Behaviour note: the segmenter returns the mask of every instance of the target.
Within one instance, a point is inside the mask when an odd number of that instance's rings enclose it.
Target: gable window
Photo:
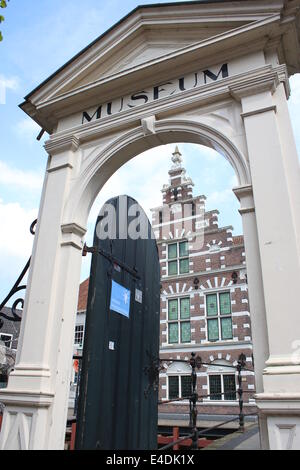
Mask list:
[[[189,267],[188,246],[188,242],[186,241],[176,243],[172,243],[168,245],[168,275],[184,274],[189,272]]]
[[[169,344],[184,343],[190,343],[191,341],[190,309],[190,298],[189,297],[185,298],[174,299],[168,300],[168,340]]]
[[[236,400],[236,382],[234,374],[214,374],[209,376],[209,400],[215,400],[219,401],[224,400]]]
[[[189,375],[179,375],[175,376],[169,376],[168,379],[168,399],[173,400],[171,399],[182,398],[186,398],[188,399],[191,395],[192,388],[191,385],[191,376]]]
[[[82,348],[83,344],[84,334],[84,325],[76,325],[75,328],[75,342],[74,340],[75,346]]]
[[[208,341],[228,340],[233,338],[232,327],[232,322],[231,301],[230,292],[224,292],[220,293],[206,294],[206,305],[207,321]]]
[[[0,334],[0,343],[4,343],[4,344],[7,348],[11,348],[12,345],[13,335],[9,334]]]

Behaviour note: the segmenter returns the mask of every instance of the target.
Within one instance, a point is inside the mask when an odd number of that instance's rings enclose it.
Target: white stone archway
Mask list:
[[[28,96],[22,108],[52,135],[45,146],[49,156],[37,226],[15,371],[10,376],[8,388],[0,392],[0,399],[6,406],[0,441],[0,449],[63,449],[76,309],[83,243],[89,211],[96,196],[110,176],[124,163],[148,148],[171,142],[192,142],[213,147],[227,158],[235,170],[240,185],[233,190],[241,203],[246,252],[254,346],[257,392],[263,446],[267,448],[300,448],[300,357],[295,350],[300,334],[297,291],[300,279],[299,249],[300,213],[300,185],[299,166],[287,106],[289,91],[288,75],[300,70],[298,47],[299,0],[268,0],[248,2],[208,2],[140,7],[72,60]],[[200,60],[204,67],[195,67],[195,59]],[[288,48],[292,37],[294,46]],[[281,292],[290,292],[285,298]]]

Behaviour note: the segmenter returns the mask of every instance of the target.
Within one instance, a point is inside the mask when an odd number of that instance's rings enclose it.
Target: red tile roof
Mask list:
[[[78,311],[82,311],[86,310],[87,305],[87,301],[89,284],[89,278],[80,284],[78,300],[78,305],[77,309]]]

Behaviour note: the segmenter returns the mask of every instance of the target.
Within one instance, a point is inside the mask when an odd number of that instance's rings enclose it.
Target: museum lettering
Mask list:
[[[159,85],[155,86],[149,90],[144,90],[100,105],[95,109],[91,111],[84,111],[82,115],[82,124],[116,114],[122,111],[128,110],[148,103],[166,97],[207,84],[229,76],[227,62],[219,68],[212,70],[207,69],[200,72],[192,73],[178,79],[168,81]]]

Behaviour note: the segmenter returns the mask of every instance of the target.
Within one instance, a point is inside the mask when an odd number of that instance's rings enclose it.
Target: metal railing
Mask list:
[[[22,310],[24,306],[24,298],[19,298],[12,304],[11,310],[12,316],[5,314],[2,310],[6,305],[9,300],[17,293],[21,291],[26,290],[27,286],[25,285],[20,285],[23,279],[29,268],[31,260],[30,256],[22,271],[17,280],[8,294],[5,298],[0,304],[0,331],[4,324],[4,323],[1,317],[9,321],[16,322],[21,322],[21,316],[17,312],[17,306],[20,305]],[[34,220],[30,227],[30,233],[35,236],[35,227],[37,223],[37,220]]]
[[[145,368],[144,372],[148,373],[150,386],[145,391],[146,398],[151,387],[155,389],[158,385],[159,379],[159,372],[165,368],[161,363],[170,363],[179,362],[191,365],[191,392],[188,396],[174,398],[167,400],[159,400],[157,405],[166,405],[175,402],[179,402],[189,400],[189,424],[190,432],[160,448],[163,451],[177,446],[185,441],[192,440],[191,449],[198,449],[198,440],[200,436],[205,436],[212,431],[230,423],[238,421],[239,425],[238,430],[244,433],[245,425],[245,417],[258,415],[256,413],[244,414],[244,394],[255,393],[255,390],[247,391],[243,390],[242,383],[242,371],[248,371],[253,372],[253,369],[246,368],[246,356],[242,353],[239,357],[236,365],[230,365],[214,363],[208,363],[202,362],[201,358],[192,352],[189,360],[166,358],[156,359],[150,358],[150,366]],[[197,421],[198,412],[197,405],[205,399],[209,398],[232,395],[235,394],[238,396],[239,414],[236,416],[204,429],[199,429],[199,425]],[[204,366],[212,366],[226,368],[235,369],[237,373],[238,383],[238,388],[230,391],[206,394],[197,394],[197,374],[196,369],[200,369]],[[78,360],[77,386],[75,395],[74,416],[76,416],[77,412],[79,392],[82,361],[82,356],[74,355],[72,360]],[[72,426],[71,448],[74,449],[74,445],[76,428],[76,418],[69,422]]]
[[[160,362],[181,362],[189,364],[192,368],[191,375],[191,394],[184,397],[179,397],[168,400],[161,400],[157,403],[160,405],[165,405],[174,402],[189,400],[190,410],[190,420],[189,427],[192,429],[190,433],[160,448],[160,450],[166,450],[179,444],[189,439],[192,439],[192,449],[198,449],[198,440],[199,436],[208,434],[211,431],[232,422],[239,421],[239,431],[244,432],[245,426],[245,416],[253,416],[257,413],[245,415],[244,410],[244,393],[255,393],[255,391],[253,390],[245,392],[242,386],[242,371],[249,371],[253,372],[253,370],[246,367],[246,356],[242,353],[239,357],[236,366],[216,363],[203,363],[200,356],[196,356],[195,353],[191,353],[191,359],[187,360],[166,358],[160,359]],[[209,398],[235,394],[235,392],[238,396],[239,410],[238,416],[201,430],[198,429],[197,422],[197,418],[198,412],[197,407],[197,403],[201,402],[204,398]],[[197,394],[197,376],[196,369],[202,368],[202,366],[213,366],[225,368],[236,368],[238,379],[238,386],[237,390],[201,395]]]

